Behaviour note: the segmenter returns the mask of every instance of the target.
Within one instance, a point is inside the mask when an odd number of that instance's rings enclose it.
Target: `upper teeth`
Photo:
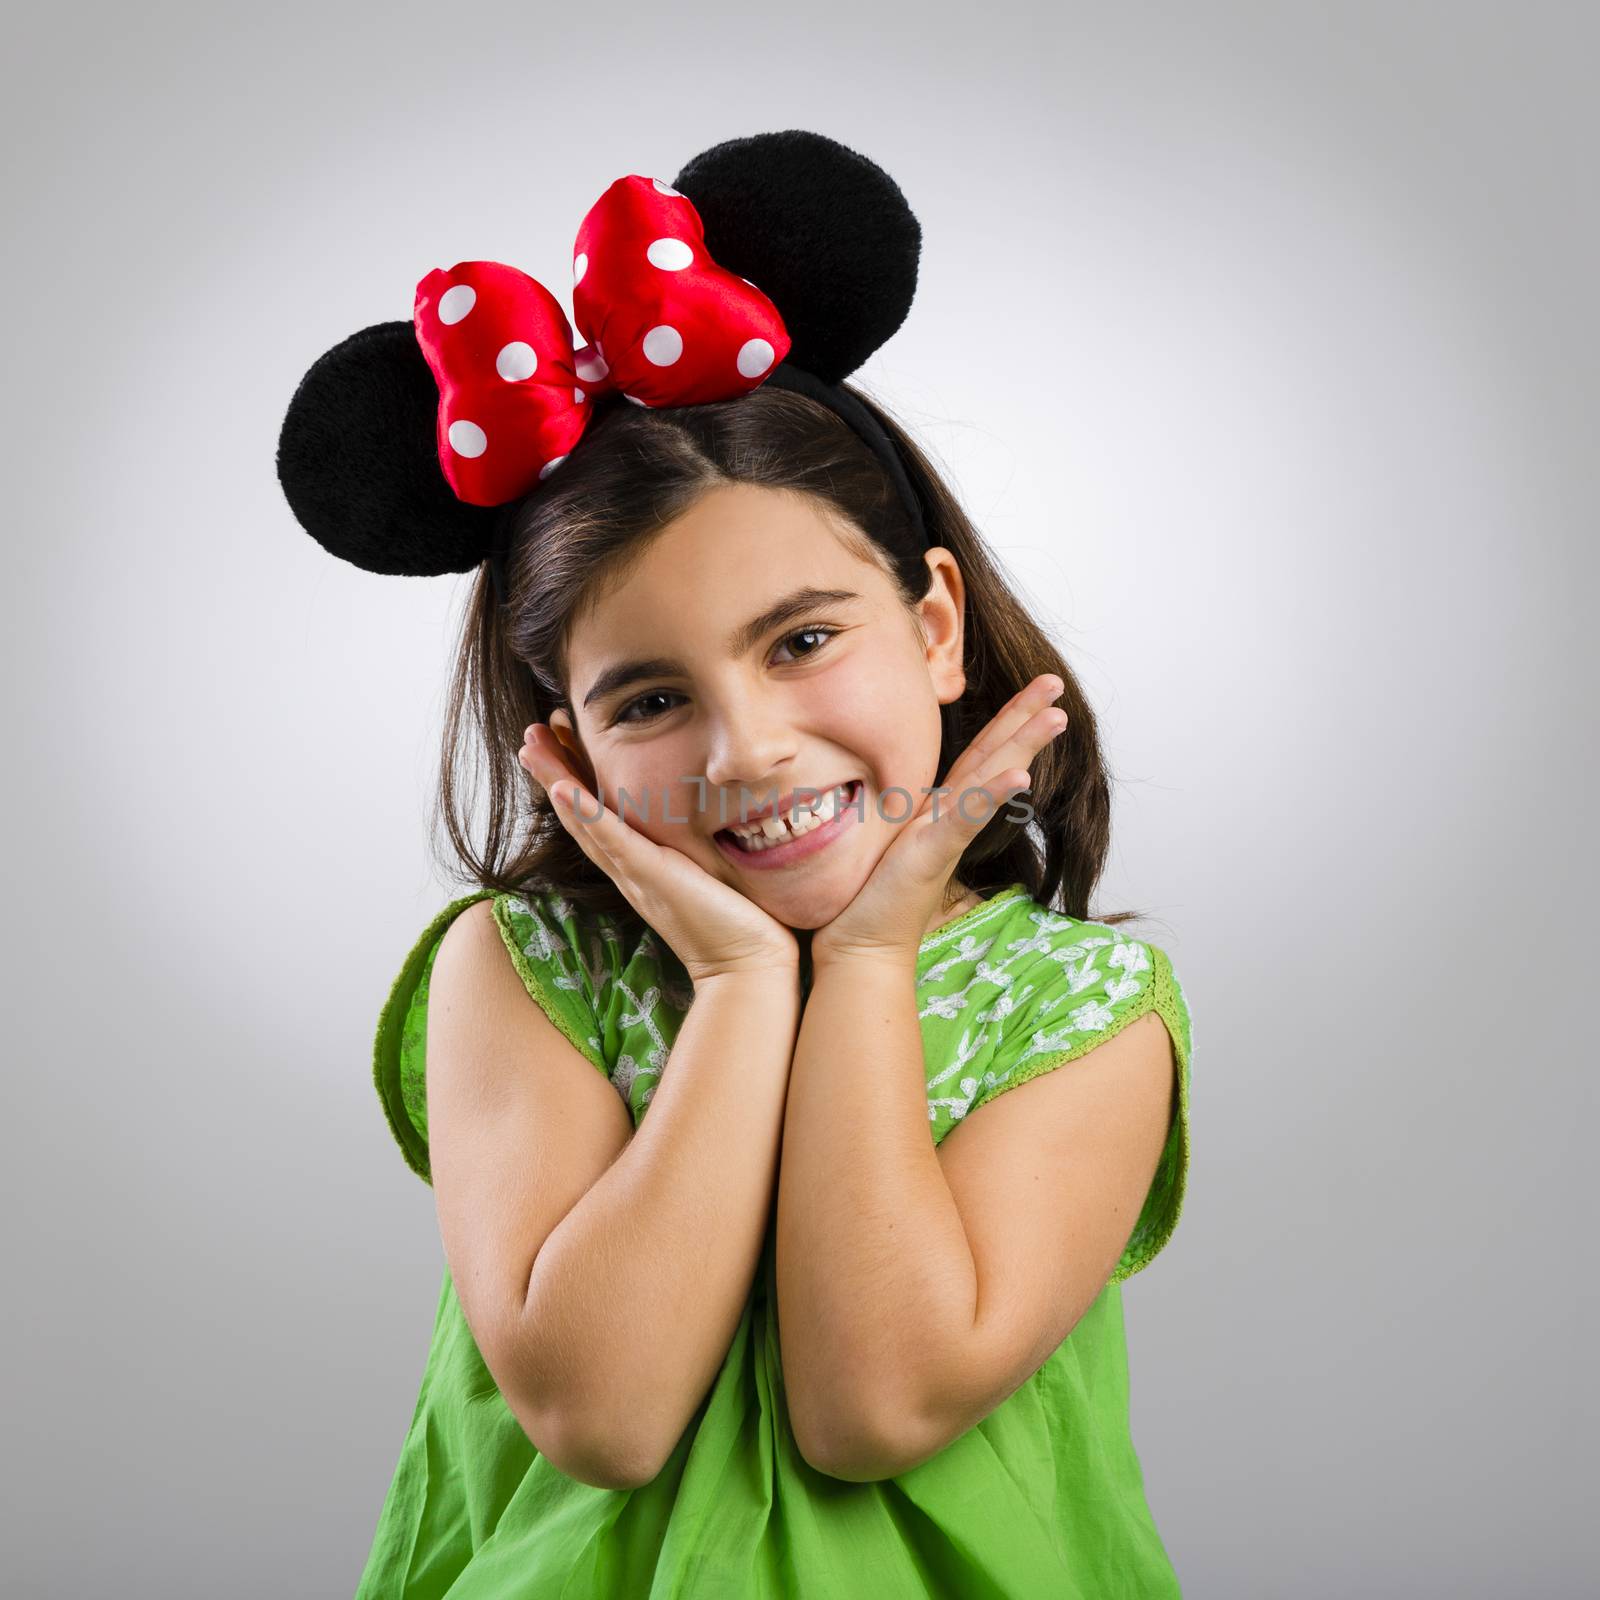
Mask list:
[[[848,783],[837,786],[827,794],[811,799],[797,799],[794,804],[795,815],[792,821],[776,816],[769,816],[747,824],[732,824],[729,830],[742,841],[759,843],[800,836],[836,816],[845,796],[853,784]],[[824,804],[833,801],[824,814]]]

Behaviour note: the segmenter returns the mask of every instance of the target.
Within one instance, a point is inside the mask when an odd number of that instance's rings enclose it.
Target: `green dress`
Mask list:
[[[998,1600],[1107,1600],[1181,1593],[1147,1504],[1131,1431],[1121,1281],[1148,1265],[1170,1236],[1181,1209],[1187,1166],[1191,1026],[1184,994],[1166,953],[1106,925],[1068,918],[1036,904],[1019,882],[937,929],[920,944],[915,973],[925,1048],[929,1125],[934,1144],[996,1096],[1091,1049],[1153,1009],[1173,1037],[1179,1090],[1172,1128],[1140,1215],[1114,1275],[1070,1334],[1010,1397],[932,1458],[896,1477],[859,1484],[826,1476],[802,1459],[788,1423],[779,1356],[773,1228],[723,1367],[658,1477],[634,1490],[599,1489],[568,1477],[538,1453],[501,1397],[467,1326],[446,1266],[418,1400],[381,1513],[356,1600],[589,1600],[761,1600],[765,1597]],[[557,892],[466,896],[445,907],[412,949],[382,1011],[375,1043],[375,1082],[392,1131],[410,1167],[429,1180],[425,1070],[426,1014],[432,961],[449,922],[477,899],[494,898],[493,915],[527,992],[626,1100],[636,1127],[645,1114],[694,991],[673,951],[648,928],[627,949],[613,918],[579,912]]]

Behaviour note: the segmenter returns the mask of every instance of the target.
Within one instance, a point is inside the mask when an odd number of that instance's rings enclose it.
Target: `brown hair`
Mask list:
[[[598,409],[581,441],[547,484],[511,510],[507,605],[496,605],[487,565],[481,568],[467,611],[447,705],[438,807],[458,864],[477,887],[512,893],[536,885],[558,889],[575,904],[642,929],[636,910],[568,834],[546,795],[516,759],[526,727],[569,703],[565,653],[571,623],[604,582],[618,581],[655,535],[713,486],[744,483],[810,495],[858,549],[890,572],[908,608],[926,596],[930,575],[908,517],[877,457],[836,413],[803,394],[767,385],[733,401],[658,410],[624,403]],[[902,454],[932,541],[950,549],[964,577],[964,694],[943,708],[939,779],[1006,702],[1041,673],[1060,675],[1069,725],[1031,763],[1032,786],[1016,798],[1032,807],[1033,818],[1015,822],[1005,804],[962,855],[956,877],[982,896],[1020,881],[1039,904],[1076,918],[1117,924],[1139,913],[1089,916],[1088,906],[1109,848],[1110,798],[1095,716],[1065,658],[1013,593],[962,507],[918,446],[881,406],[845,385],[878,419]],[[469,836],[472,820],[457,803],[486,751],[490,802],[480,849]]]

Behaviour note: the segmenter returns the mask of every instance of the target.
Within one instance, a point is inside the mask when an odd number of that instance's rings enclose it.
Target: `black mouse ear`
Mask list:
[[[437,452],[439,389],[409,320],[373,325],[350,336],[320,357],[301,380],[287,410],[277,450],[277,475],[296,519],[328,552],[374,573],[426,576],[471,570],[490,554],[500,508],[474,506],[458,499],[442,473]]]
[[[837,141],[815,132],[793,129],[724,141],[691,159],[671,186],[690,198],[702,220],[707,248],[719,266],[751,281],[777,306],[792,341],[787,360],[831,384],[838,384],[879,348],[904,322],[916,289],[922,229],[898,186],[881,167]]]

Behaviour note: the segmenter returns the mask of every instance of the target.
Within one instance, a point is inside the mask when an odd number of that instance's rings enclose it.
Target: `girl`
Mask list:
[[[1189,1012],[1168,956],[1087,909],[1108,848],[1108,789],[1092,714],[1068,666],[1009,589],[952,494],[898,423],[793,343],[804,294],[763,260],[790,359],[732,394],[650,389],[647,367],[626,368],[621,328],[574,295],[587,346],[565,376],[610,379],[633,404],[594,404],[577,437],[529,442],[538,482],[511,500],[462,464],[466,386],[445,339],[457,289],[491,300],[493,263],[461,264],[419,296],[415,330],[436,386],[440,470],[462,504],[498,506],[452,687],[441,798],[450,837],[477,888],[443,909],[408,955],[378,1024],[375,1081],[401,1152],[434,1189],[446,1264],[422,1388],[357,1596],[1145,1596],[1177,1594],[1130,1437],[1120,1282],[1152,1261],[1177,1223],[1188,1160]],[[650,252],[670,236],[719,263],[736,253],[711,223],[787,160],[790,237],[818,238],[851,184],[872,186],[869,231],[904,201],[880,169],[818,135],[791,133],[717,147],[643,200],[692,200],[705,232],[649,217]],[[332,516],[294,469],[314,457],[307,418],[333,409],[302,386],[280,449],[280,474],[301,518],[327,545],[375,570],[429,570],[415,550],[388,567],[330,534]],[[481,737],[493,784],[482,851],[458,805],[454,768]],[[627,226],[590,215],[578,243],[620,253]],[[652,306],[645,340],[694,319]],[[504,325],[478,349],[505,353]]]

